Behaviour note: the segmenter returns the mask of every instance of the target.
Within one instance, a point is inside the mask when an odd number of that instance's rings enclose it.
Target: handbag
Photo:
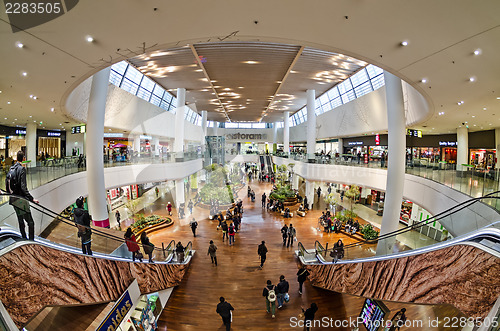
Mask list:
[[[284,296],[285,302],[289,302],[290,298],[288,292],[287,294],[286,292]]]

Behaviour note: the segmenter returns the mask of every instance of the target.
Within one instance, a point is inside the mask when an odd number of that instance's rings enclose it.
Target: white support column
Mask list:
[[[462,127],[457,129],[457,170],[460,171],[466,171],[468,167],[463,167],[462,164],[468,164],[469,155],[468,140],[468,130],[466,127]]]
[[[337,151],[339,154],[343,154],[343,138],[338,138],[338,146]]]
[[[276,153],[277,149],[278,135],[278,122],[274,122],[273,125],[273,145],[272,152],[275,153]]]
[[[157,158],[158,156],[159,158],[160,152],[159,148],[160,150],[159,138],[157,137],[153,137],[152,141],[154,148],[154,154]]]
[[[133,144],[133,148],[134,152],[137,152],[137,156],[139,156],[140,152],[140,135],[135,135],[134,138]]]
[[[299,188],[299,177],[294,171],[292,178],[292,189],[296,189],[297,191]]]
[[[36,148],[37,140],[37,124],[35,123],[28,123],[26,127],[26,159],[27,161],[31,161],[28,166],[31,167],[36,167],[37,147]]]
[[[185,114],[185,100],[186,88],[178,88],[177,91],[176,117],[175,120],[175,134],[174,151],[176,159],[183,159],[184,145],[184,126],[185,118],[184,120]]]
[[[204,154],[206,145],[206,138],[205,140],[207,133],[207,111],[203,110],[205,111],[201,111],[201,117],[202,133],[203,131],[202,137],[200,142],[201,144],[201,150],[202,154]]]
[[[406,143],[405,136],[405,115],[403,94],[401,80],[388,72],[384,71],[384,77],[386,89],[386,97],[388,124],[388,162],[386,192],[385,196],[383,216],[380,235],[390,233],[398,229],[399,220],[403,195],[405,170]],[[377,255],[382,255],[391,253],[396,237],[391,237],[379,241],[377,247]]]
[[[185,203],[184,182],[184,179],[179,179],[175,180],[175,198],[176,208],[180,208],[178,207],[183,203]]]
[[[498,129],[495,129],[495,137],[496,155],[496,169],[500,169],[500,132],[500,128],[496,128]]]
[[[290,148],[289,147],[290,143],[289,142],[289,112],[287,111],[285,112],[284,113],[284,118],[283,116],[284,122],[283,138],[284,144],[284,152],[286,156],[289,156],[290,152]]]
[[[108,88],[110,71],[110,66],[95,74],[92,79],[92,84],[90,93],[87,119],[86,150],[88,198],[89,211],[93,218],[94,225],[104,227],[109,227],[109,218],[107,208],[106,194],[104,176],[103,155],[104,122],[105,116],[106,100]]]
[[[306,105],[307,111],[307,159],[314,159],[314,155],[316,142],[316,125],[315,102],[315,90],[307,90],[307,107]]]

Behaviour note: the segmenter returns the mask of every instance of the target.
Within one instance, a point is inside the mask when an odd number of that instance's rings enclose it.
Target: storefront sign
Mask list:
[[[123,134],[121,133],[104,133],[104,138],[122,138],[123,136]]]
[[[132,307],[133,303],[130,296],[128,289],[121,297],[108,314],[104,320],[95,331],[102,331],[117,330],[119,326],[129,311]]]
[[[26,130],[16,129],[15,133],[18,135],[24,135],[26,134]]]
[[[267,134],[256,134],[252,133],[248,134],[237,133],[233,134],[226,134],[225,136],[227,140],[263,140],[267,139]]]
[[[145,140],[152,140],[152,136],[144,135],[140,135],[140,139]]]
[[[439,141],[439,145],[442,146],[453,146],[451,147],[457,146],[457,142],[443,141]]]
[[[78,126],[72,127],[71,132],[73,134],[85,133],[86,131],[86,127],[85,125],[82,125]]]
[[[379,134],[376,134],[375,138],[375,142],[377,146],[380,145],[380,138]]]
[[[362,142],[356,141],[358,142],[348,142],[349,147],[350,146],[359,145],[363,145],[363,142]]]
[[[422,132],[421,130],[417,130],[407,129],[407,135],[410,136],[421,138],[422,138]]]
[[[49,132],[51,131],[47,132],[47,136],[58,137],[62,136],[61,135],[61,132]]]

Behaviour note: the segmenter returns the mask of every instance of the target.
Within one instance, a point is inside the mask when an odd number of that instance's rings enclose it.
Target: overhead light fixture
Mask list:
[[[464,103],[464,101],[460,101],[456,104],[461,105],[465,104]]]
[[[94,40],[95,39],[91,36],[87,36],[86,39],[87,42],[92,43]]]
[[[401,44],[403,46],[407,46],[408,44],[408,42],[406,41],[402,41]]]
[[[475,82],[476,78],[475,80],[475,77],[470,77],[469,80],[471,82]]]
[[[480,55],[481,54],[481,50],[480,49],[476,49],[473,53],[475,55]]]
[[[24,44],[20,42],[17,42],[16,46],[19,48],[23,48],[24,46]]]
[[[475,118],[475,115],[472,115],[473,118]]]
[[[24,76],[27,76],[27,72],[22,72],[23,77]]]
[[[483,110],[487,110],[486,106],[485,108],[484,106]]]
[[[51,112],[54,112],[54,108],[51,108]]]
[[[257,64],[260,62],[256,61],[248,60],[250,61],[245,61],[242,63],[249,64]]]
[[[29,118],[32,118],[32,115],[30,115]]]
[[[11,104],[10,100],[9,102],[8,100],[7,104]]]
[[[427,83],[427,79],[424,78],[422,79],[421,80],[422,83]]]

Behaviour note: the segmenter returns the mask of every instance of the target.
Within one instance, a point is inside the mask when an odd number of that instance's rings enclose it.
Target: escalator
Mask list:
[[[19,328],[23,327],[46,306],[55,306],[97,304],[105,303],[117,300],[133,281],[137,280],[141,294],[164,290],[178,285],[184,276],[194,252],[191,241],[187,244],[183,255],[175,253],[175,241],[171,242],[161,248],[155,247],[153,254],[154,263],[133,262],[122,237],[112,234],[109,230],[92,227],[93,255],[83,255],[79,245],[72,246],[49,241],[45,238],[37,237],[32,241],[22,238],[18,230],[7,225],[10,215],[5,215],[1,223],[0,240],[0,299],[10,317]],[[78,231],[73,221],[38,204],[29,203],[35,223],[40,222],[40,215],[51,218],[56,222],[62,222]],[[100,242],[109,243],[106,245],[96,245]],[[11,207],[4,204],[3,209]],[[183,256],[181,261],[177,256]],[[8,195],[0,197],[6,199]]]
[[[274,173],[273,165],[271,157],[272,156],[266,155],[267,167],[267,172],[271,174],[272,173]]]
[[[265,167],[266,164],[265,163],[264,156],[262,155],[259,156],[260,166],[260,171],[264,173],[266,172]]]
[[[337,292],[345,293],[374,299],[425,304],[450,304],[457,308],[468,317],[482,319],[494,312],[493,308],[500,295],[500,222],[500,218],[488,226],[478,227],[474,232],[449,240],[412,250],[403,250],[382,255],[375,255],[375,245],[381,242],[393,242],[393,249],[397,249],[396,238],[409,231],[417,229],[427,224],[445,219],[451,219],[455,222],[471,222],[472,219],[462,217],[470,214],[469,208],[475,204],[484,203],[492,199],[499,199],[499,192],[494,192],[483,197],[471,199],[430,218],[372,240],[364,240],[344,246],[343,250],[335,249],[316,241],[314,249],[307,249],[301,244],[302,249],[296,252],[301,262],[310,272],[309,279],[314,286]],[[335,263],[335,257],[341,258]]]

